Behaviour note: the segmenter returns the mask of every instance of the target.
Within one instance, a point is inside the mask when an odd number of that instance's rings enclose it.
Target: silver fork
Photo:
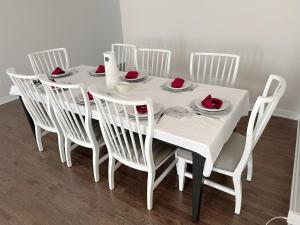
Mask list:
[[[216,119],[220,119],[221,118],[216,116],[205,114],[200,113],[195,111],[194,111],[191,113],[198,115],[206,117],[208,117]]]

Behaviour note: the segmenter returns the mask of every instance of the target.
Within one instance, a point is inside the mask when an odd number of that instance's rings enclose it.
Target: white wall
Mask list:
[[[203,51],[237,53],[242,57],[238,77],[238,87],[248,89],[251,95],[251,101],[254,102],[255,98],[261,93],[268,76],[271,72],[286,77],[288,89],[279,106],[279,113],[294,117],[299,116],[300,110],[300,14],[300,0],[253,0],[249,1],[233,0],[155,0],[120,0],[123,35],[124,42],[135,43],[141,47],[157,47],[169,49],[173,51],[172,66],[173,74],[188,74],[188,68],[190,53],[194,51]]]
[[[103,62],[103,57],[102,52],[110,49],[111,43],[122,41],[121,23],[119,1],[117,0],[91,0],[87,1],[67,0],[0,0],[0,77],[1,81],[0,96],[0,104],[9,99],[8,94],[11,83],[8,77],[5,73],[5,69],[9,67],[15,67],[19,73],[33,73],[28,59],[27,54],[34,51],[60,47],[66,47],[69,53],[71,67],[72,66],[83,64],[96,65]]]

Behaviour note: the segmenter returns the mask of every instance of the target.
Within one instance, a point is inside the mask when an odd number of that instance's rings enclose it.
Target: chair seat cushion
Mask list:
[[[152,150],[154,163],[156,167],[172,154],[176,151],[176,147],[173,146],[155,139],[153,139],[152,146]],[[132,144],[131,140],[128,133],[127,137],[130,153],[128,151],[126,154],[127,161],[132,161],[139,164],[145,164],[143,155],[140,144],[139,138],[137,134],[134,134],[135,145],[136,147],[138,160],[136,159],[135,154],[134,148]],[[145,136],[143,136],[143,144],[145,141]],[[125,145],[124,140],[123,143],[125,149]],[[119,144],[119,148],[121,151],[121,148]],[[116,153],[114,153],[118,155],[120,154]],[[122,158],[124,158],[123,155]]]
[[[153,153],[153,157],[155,165],[156,166],[157,166],[172,154],[175,152],[175,147],[169,144],[154,139],[153,142],[152,147]]]
[[[99,123],[99,121],[97,120],[92,120],[92,126],[95,137],[98,143],[104,142],[104,139],[102,135],[101,129]],[[82,131],[84,131],[85,138],[88,139],[88,138],[85,127],[81,124],[80,124]],[[79,129],[78,132],[79,134]]]
[[[231,172],[235,172],[234,171],[240,161],[244,151],[246,138],[242,135],[238,133],[234,132],[231,136],[227,143],[225,143],[225,144],[214,164],[214,168],[223,170]],[[179,149],[177,152],[178,156],[186,159],[192,161],[192,153],[189,151],[183,149]]]

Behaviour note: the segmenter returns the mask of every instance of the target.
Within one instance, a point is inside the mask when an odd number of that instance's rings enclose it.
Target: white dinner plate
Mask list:
[[[231,108],[225,109],[227,110],[217,111],[218,112],[207,111],[201,110],[195,106],[193,100],[190,104],[190,106],[193,111],[193,112],[198,113],[202,115],[206,115],[217,116],[224,115],[228,113],[229,113]]]
[[[89,71],[89,75],[94,76],[103,76],[106,74],[104,73],[96,73],[96,69],[93,69]]]
[[[122,75],[121,76],[121,77],[124,81],[133,82],[139,81],[145,78],[147,76],[144,74],[138,74],[138,77],[133,79],[127,79],[126,77],[126,73]]]
[[[183,86],[179,88],[173,88],[171,85],[171,84],[173,81],[174,80],[169,80],[171,81],[168,81],[163,84],[164,86],[165,87],[170,90],[175,90],[173,91],[180,90],[184,90],[188,89],[192,87],[192,83],[190,81],[186,80],[185,81],[183,84]]]
[[[222,99],[221,99],[223,102],[222,106],[218,109],[215,108],[211,109],[207,108],[203,106],[202,105],[201,100],[199,99],[195,99],[193,102],[194,106],[200,110],[204,111],[213,112],[217,112],[225,110],[229,108],[230,106],[231,108],[231,104],[228,100]]]
[[[65,71],[65,73],[56,75],[48,74],[48,77],[51,78],[59,78],[67,76],[72,75],[72,71]]]
[[[161,111],[162,107],[161,105],[157,103],[153,103],[153,107],[154,115],[158,114]],[[131,117],[135,117],[135,112],[133,107],[131,106],[132,107],[127,107],[127,111],[128,113]],[[144,118],[148,116],[148,113],[146,113],[142,114],[138,113],[138,116],[142,118]]]
[[[85,103],[82,95],[80,93],[80,95],[76,97],[76,100],[78,104],[84,105]],[[95,103],[94,100],[89,100],[90,105],[91,104]]]

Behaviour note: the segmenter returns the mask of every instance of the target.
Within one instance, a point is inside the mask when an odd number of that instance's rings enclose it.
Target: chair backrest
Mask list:
[[[56,48],[58,49],[53,49],[42,51],[32,53],[28,54],[33,70],[36,75],[41,74],[48,74],[52,72],[56,67],[60,67],[62,69],[69,69],[69,60],[67,52],[65,48]]]
[[[286,81],[281,77],[277,75],[270,75],[267,82],[262,95],[258,97],[255,103],[250,116],[247,129],[245,149],[242,157],[236,170],[242,171],[246,165],[250,155],[253,149],[257,143],[269,121],[281,98],[285,92],[286,88]]]
[[[213,84],[222,86],[233,87],[235,84],[239,63],[239,56],[231,54],[211,53],[192,53],[190,60],[190,79],[195,82]]]
[[[120,71],[126,71],[135,70],[136,68],[136,63],[135,56],[136,46],[131,44],[122,44],[114,43],[116,44],[112,44],[112,51],[115,52],[117,61],[119,68]]]
[[[154,164],[152,152],[152,144],[154,125],[154,121],[152,100],[148,99],[137,101],[133,101],[118,99],[108,96],[106,96],[95,91],[95,88],[91,88],[90,91],[94,97],[99,115],[99,121],[101,129],[109,154],[113,154],[114,158],[126,165],[144,171],[148,168],[153,168]],[[148,110],[148,116],[142,120],[139,117],[136,107],[140,105],[146,105]]]
[[[161,77],[169,77],[170,68],[171,52],[170,50],[152,49],[137,49],[136,54],[136,63],[138,71],[146,75],[156,76]]]
[[[92,147],[96,142],[96,140],[92,125],[90,104],[88,100],[87,91],[82,84],[61,84],[50,81],[45,76],[41,75],[40,78],[50,104],[55,114],[57,120],[63,132],[65,137],[69,138],[72,141],[82,146],[88,147]],[[79,105],[77,97],[79,97],[80,95],[83,100],[83,105]]]
[[[57,124],[55,124],[55,120],[50,113],[51,109],[47,105],[47,99],[45,98],[45,94],[42,88],[42,86],[39,82],[39,77],[36,75],[25,75],[17,74],[14,68],[10,68],[6,70],[6,71],[13,83],[13,84],[17,86],[21,94],[22,99],[27,110],[35,123],[40,126],[40,127],[49,131],[53,131],[57,130]]]

